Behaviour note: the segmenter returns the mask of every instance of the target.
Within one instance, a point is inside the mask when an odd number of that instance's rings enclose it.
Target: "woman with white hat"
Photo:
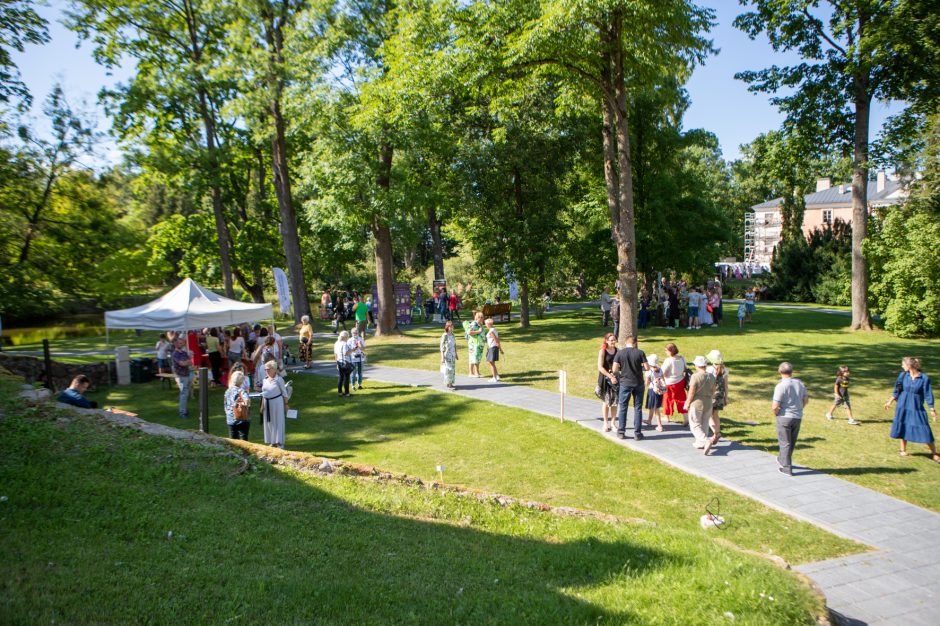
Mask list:
[[[724,409],[728,401],[728,371],[724,364],[721,352],[716,349],[709,352],[706,357],[711,364],[706,371],[715,376],[716,384],[710,421],[713,436],[706,445],[704,451],[707,455],[712,447],[717,444],[720,438],[720,411]]]
[[[646,373],[647,389],[647,396],[645,406],[648,411],[647,425],[651,425],[654,416],[657,421],[656,431],[663,432],[661,408],[666,388],[665,380],[663,372],[659,366],[658,355],[652,354],[647,357],[647,361],[649,368]]]
[[[693,364],[696,370],[691,377],[690,384],[684,407],[688,412],[688,418],[694,438],[693,446],[700,449],[705,449],[709,438],[705,428],[712,411],[713,400],[715,391],[715,376],[706,372],[707,361],[704,356],[699,355],[695,357]]]

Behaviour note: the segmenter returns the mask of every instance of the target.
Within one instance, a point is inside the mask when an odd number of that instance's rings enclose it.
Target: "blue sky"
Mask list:
[[[711,34],[715,47],[721,51],[708,59],[705,65],[696,69],[687,87],[692,102],[684,121],[685,128],[703,128],[717,134],[725,157],[730,160],[740,156],[739,146],[752,140],[759,134],[779,127],[783,118],[770,103],[768,94],[750,94],[745,84],[734,79],[734,73],[747,69],[760,69],[771,65],[792,63],[798,58],[794,55],[775,54],[765,39],[752,40],[732,26],[733,20],[743,9],[736,0],[709,0],[701,3],[716,9],[718,24]],[[59,23],[64,0],[52,0],[49,7],[38,7],[39,12],[49,20],[52,41],[44,46],[29,48],[25,54],[14,55],[26,83],[34,96],[34,117],[39,117],[41,103],[56,82],[62,83],[71,104],[86,103],[86,108],[95,111],[98,90],[126,79],[132,74],[133,67],[120,68],[109,74],[92,59],[90,45],[86,42],[76,49],[77,36]],[[873,136],[889,113],[898,110],[876,102],[871,109]],[[101,147],[98,159],[115,160],[119,154],[111,142]],[[110,125],[100,108],[97,112],[99,130],[106,131]]]

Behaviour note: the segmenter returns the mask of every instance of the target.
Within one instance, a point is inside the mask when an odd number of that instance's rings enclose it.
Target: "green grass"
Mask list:
[[[708,501],[718,495],[723,509],[735,522],[721,536],[744,548],[781,556],[791,562],[811,561],[859,551],[862,547],[795,520],[744,497],[608,441],[571,422],[564,423],[536,414],[422,389],[367,382],[367,388],[348,399],[337,398],[333,378],[295,374],[292,407],[300,409],[300,419],[287,421],[287,448],[357,462],[428,479],[437,479],[435,467],[442,462],[446,467],[444,481],[553,504],[596,510],[624,517],[641,517],[667,528],[694,531]],[[136,412],[149,421],[196,428],[195,418],[184,424],[177,416],[177,391],[164,389],[157,382],[107,390],[91,395],[104,405],[115,405]],[[221,391],[212,390],[210,400],[210,432],[227,435],[222,414]],[[261,424],[252,424],[251,441],[262,441]]]
[[[688,361],[715,348],[720,349],[730,370],[730,404],[723,414],[723,432],[730,438],[764,450],[776,452],[776,436],[770,403],[773,387],[779,379],[775,371],[780,362],[788,359],[808,388],[811,397],[794,458],[797,464],[809,466],[913,503],[940,512],[940,467],[925,456],[926,446],[911,443],[910,450],[919,453],[909,458],[899,458],[897,442],[888,437],[893,414],[881,407],[890,394],[904,355],[921,356],[926,371],[940,372],[940,339],[904,340],[880,330],[856,334],[847,330],[847,317],[809,311],[760,307],[754,320],[741,332],[735,323],[696,331],[652,328],[642,331],[639,346],[649,354],[656,353],[665,358],[664,344],[674,341]],[[595,311],[559,313],[522,330],[517,324],[499,326],[506,353],[499,366],[505,381],[557,392],[557,370],[567,369],[569,394],[592,399],[596,376],[596,356],[603,330]],[[435,370],[439,362],[436,352],[437,331],[417,329],[401,337],[370,342],[369,353],[373,363]],[[856,418],[863,422],[861,426],[847,426],[844,409],[837,410],[835,422],[823,417],[831,405],[833,381],[838,364],[848,364],[852,370],[851,395]],[[459,367],[465,368],[465,343],[461,342]]]
[[[238,460],[214,450],[111,427],[93,417],[17,407],[7,400],[0,426],[0,483],[8,500],[0,504],[0,613],[6,623],[131,623],[218,624],[347,623],[356,624],[523,623],[764,624],[812,624],[823,606],[792,573],[703,537],[705,531],[667,524],[654,527],[558,516],[515,506],[506,508],[453,494],[351,478],[310,476],[254,461],[251,471],[237,476]]]

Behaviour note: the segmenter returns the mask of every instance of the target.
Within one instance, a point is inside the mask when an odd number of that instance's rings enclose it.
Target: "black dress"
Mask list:
[[[618,402],[618,384],[610,382],[609,378],[598,372],[598,377],[597,386],[595,392],[599,399],[607,406],[615,406]],[[616,349],[612,355],[605,348],[604,353],[604,369],[610,373],[616,354]]]

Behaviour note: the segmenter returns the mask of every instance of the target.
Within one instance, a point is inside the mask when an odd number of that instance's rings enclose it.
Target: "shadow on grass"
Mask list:
[[[917,471],[912,468],[907,468],[885,467],[858,467],[836,468],[815,468],[815,473],[837,475],[853,475],[876,474],[909,474]]]
[[[622,540],[605,541],[587,537],[557,543],[366,510],[289,474],[267,468],[232,478],[237,461],[197,447],[137,436],[126,431],[103,438],[84,424],[72,424],[68,436],[49,422],[0,441],[6,463],[0,466],[0,481],[37,505],[9,512],[1,561],[16,564],[16,576],[7,570],[6,618],[21,623],[54,614],[57,620],[84,622],[92,605],[96,622],[171,622],[184,615],[195,623],[289,623],[293,622],[360,623],[593,623],[599,621],[637,624],[639,616],[629,611],[613,612],[558,590],[612,584],[617,576],[642,577],[663,567],[683,567],[684,557]],[[60,522],[56,530],[38,534],[27,516],[54,509]],[[58,497],[62,475],[69,475],[69,498]],[[248,583],[254,592],[234,594],[230,590]],[[66,452],[77,445],[88,451],[76,457]],[[60,566],[51,570],[48,554],[56,554]],[[94,511],[95,523],[85,523],[88,511]],[[176,530],[174,540],[164,536],[168,527]],[[234,520],[220,532],[219,520]],[[181,472],[176,459],[194,471]],[[110,454],[97,454],[102,445]]]

